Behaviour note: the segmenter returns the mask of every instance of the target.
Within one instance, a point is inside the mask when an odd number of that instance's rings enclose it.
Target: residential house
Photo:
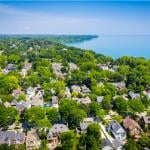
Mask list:
[[[82,98],[78,101],[82,104],[89,105],[91,103],[91,99],[87,96],[88,97]]]
[[[71,98],[71,93],[69,88],[67,86],[66,89],[64,93],[64,97],[69,98]]]
[[[72,63],[69,63],[69,70],[71,71],[78,70],[79,69],[76,64]]]
[[[43,106],[44,104],[43,95],[41,90],[39,90],[36,95],[32,98],[31,103],[32,106]]]
[[[140,120],[140,124],[143,128],[146,127],[150,128],[150,116],[143,116]]]
[[[140,94],[139,93],[135,93],[131,91],[128,93],[128,94],[131,99],[140,99]]]
[[[98,67],[103,70],[107,70],[108,71],[109,70],[109,66],[106,64],[98,64]]]
[[[23,131],[22,123],[18,123],[18,121],[16,124],[16,122],[8,126],[7,132],[8,131],[14,131],[15,130],[17,132],[22,133]]]
[[[72,85],[71,87],[71,91],[74,92],[80,93],[81,91],[81,90],[80,86],[76,85]]]
[[[61,49],[64,51],[65,51],[69,50],[66,48]]]
[[[81,86],[82,93],[87,94],[91,92],[91,91],[86,85],[82,85],[84,86]]]
[[[26,97],[27,101],[32,99],[35,95],[36,89],[35,88],[29,87],[26,91]]]
[[[0,131],[0,144],[8,144],[9,145],[16,144],[17,145],[26,143],[25,142],[25,133],[21,132],[23,133],[18,133],[15,131]]]
[[[39,138],[38,134],[37,134],[35,129],[31,129],[31,130],[27,132],[26,141],[26,149],[28,150],[32,150],[39,149],[41,145],[41,142]]]
[[[28,102],[23,101],[17,102],[16,105],[16,110],[17,108],[20,114],[24,114],[25,110],[29,108],[31,108],[31,106],[30,102],[26,101]]]
[[[82,122],[80,122],[80,127],[81,131],[86,131],[87,127],[92,123],[94,122],[94,119],[91,117],[87,117],[89,118],[84,118]]]
[[[14,90],[13,90],[12,95],[16,100],[21,94],[25,94],[23,93],[25,92],[20,89],[16,89]]]
[[[27,74],[27,71],[31,69],[32,67],[32,63],[25,63],[20,73],[21,73],[21,74],[24,78]]]
[[[143,94],[146,95],[149,100],[150,100],[150,89],[148,89],[144,91]]]
[[[71,98],[76,101],[78,102],[76,103],[86,104],[84,105],[89,105],[91,103],[91,99],[87,96],[88,97],[80,98]]]
[[[7,108],[11,106],[12,105],[8,102],[4,102],[3,104],[5,108],[6,107]]]
[[[120,97],[127,101],[129,100],[128,97],[128,95],[126,94],[122,94],[124,95],[116,95],[113,97],[113,101],[114,100],[119,97]]]
[[[112,142],[112,144],[115,150],[122,150],[122,144],[120,140],[116,139],[115,138]]]
[[[16,66],[13,64],[9,64],[1,71],[5,74],[8,74],[9,72],[14,71],[16,70]]]
[[[3,55],[1,54],[5,51],[0,51],[0,55]]]
[[[125,82],[116,82],[118,83],[113,83],[113,84],[117,89],[121,90],[125,88],[126,88],[126,86]]]
[[[126,130],[132,137],[136,139],[140,138],[140,134],[142,130],[141,129],[141,128],[137,122],[129,117],[125,117],[127,118],[123,119],[123,126]]]
[[[102,141],[101,148],[99,149],[106,150],[114,150],[114,148],[111,142],[107,139],[102,139]]]
[[[51,96],[51,102],[50,106],[58,109],[59,105],[59,100],[57,96],[53,96],[52,98]]]
[[[108,71],[115,72],[115,69],[113,68],[108,64],[99,64],[97,65],[100,69]]]
[[[125,140],[126,138],[126,132],[122,127],[117,121],[112,121],[109,125],[107,129],[109,130],[107,131],[110,131],[115,138],[116,139],[120,140],[121,141]]]
[[[110,141],[107,139],[102,139],[101,149],[104,150],[122,150],[122,145],[120,141],[116,139],[112,140],[114,141]]]
[[[61,70],[63,67],[61,63],[52,63],[52,68],[55,75],[59,77],[63,77],[63,74]]]
[[[51,127],[47,136],[48,144],[51,150],[52,149],[53,149],[57,147],[57,146],[60,142],[60,134],[64,132],[67,132],[69,130],[67,125],[61,124],[56,124]]]
[[[96,99],[97,102],[100,103],[103,101],[104,97],[105,96],[97,96]]]

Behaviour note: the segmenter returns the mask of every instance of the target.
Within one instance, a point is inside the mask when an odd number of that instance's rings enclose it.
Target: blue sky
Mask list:
[[[74,2],[72,1],[44,1],[46,2],[40,1],[33,1],[29,0],[31,1],[26,1],[22,2],[18,1],[0,1],[0,33],[3,34],[150,34],[150,1],[144,1],[146,2],[138,1],[131,2],[129,1],[120,1],[116,2],[112,1],[96,1],[92,2],[83,0]]]

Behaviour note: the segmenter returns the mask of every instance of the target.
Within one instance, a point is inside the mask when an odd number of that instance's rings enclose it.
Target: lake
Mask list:
[[[99,53],[103,54],[107,56],[112,56],[113,58],[117,58],[123,56],[129,56],[140,57],[144,57],[150,59],[150,35],[100,35],[99,37],[91,40],[78,43],[72,43],[67,45],[72,46],[84,49],[89,49],[93,50],[97,53]]]

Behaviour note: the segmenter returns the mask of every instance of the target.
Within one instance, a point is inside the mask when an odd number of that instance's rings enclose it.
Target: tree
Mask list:
[[[110,95],[106,95],[104,98],[103,102],[102,100],[102,105],[103,109],[110,110],[111,110],[113,106],[112,105],[111,100],[111,96]]]
[[[73,128],[77,128],[75,127],[78,126],[81,120],[85,117],[86,117],[86,113],[85,110],[81,109],[78,104],[74,101],[70,100],[62,100],[60,104],[59,111],[59,112],[61,116],[62,121],[66,123],[68,123],[69,127]]]
[[[84,132],[82,133],[81,134],[79,138],[79,141],[77,147],[78,150],[85,150],[86,148],[86,133]]]
[[[132,112],[136,113],[136,112],[140,113],[144,111],[144,106],[140,100],[138,100],[134,99],[130,101],[129,105]]]
[[[75,133],[72,132],[74,131],[70,131],[62,133],[60,137],[61,141],[61,149],[64,150],[76,150],[77,148],[76,149],[77,145],[77,138]]]
[[[52,124],[53,124],[57,123],[59,119],[58,112],[56,108],[50,108],[52,109],[48,109],[46,112],[48,118]]]
[[[40,146],[39,150],[49,150],[48,146],[47,148],[47,142],[48,144],[47,140],[42,140],[41,143],[41,148]]]
[[[15,145],[10,145],[10,146],[7,144],[4,144],[0,145],[0,150],[16,150]]]
[[[99,103],[93,102],[89,105],[89,111],[91,115],[96,116],[102,119],[104,117],[105,113],[105,112],[101,107],[101,105],[97,104]]]
[[[150,146],[150,137],[147,135],[143,134],[142,136],[137,143],[139,149],[142,149],[147,147],[148,149]]]
[[[19,83],[18,79],[14,76],[10,75],[0,75],[0,93],[7,94],[12,92],[12,90],[18,88],[19,86],[18,81]]]
[[[21,100],[25,101],[26,99],[26,95],[24,94],[20,94],[18,98],[17,97],[17,101],[23,101]]]
[[[29,122],[31,124],[35,126],[44,127],[50,127],[51,124],[49,120],[48,120],[44,109],[40,107],[33,107],[29,109],[25,112],[25,120]]]
[[[5,107],[0,106],[0,127],[5,128],[6,128],[10,125],[14,123],[16,120],[18,115],[18,111],[16,109],[12,107],[8,108],[3,108]]]
[[[136,143],[134,139],[128,139],[128,140],[124,147],[126,150],[138,150],[137,145],[136,147]]]
[[[141,101],[145,107],[146,108],[148,108],[150,105],[150,101],[146,95],[142,95],[144,96],[141,98]]]
[[[8,57],[8,63],[11,63],[18,64],[21,59],[19,55],[13,55],[15,54],[11,55]]]
[[[99,124],[95,123],[91,124],[90,124],[87,129],[86,138],[86,149],[89,150],[99,150],[101,146],[101,137]]]
[[[116,111],[117,109],[117,112],[121,113],[125,113],[127,111],[128,107],[128,102],[122,97],[118,97],[114,100],[113,104],[113,107]]]
[[[2,55],[0,55],[0,68],[4,68],[7,58],[6,56]]]

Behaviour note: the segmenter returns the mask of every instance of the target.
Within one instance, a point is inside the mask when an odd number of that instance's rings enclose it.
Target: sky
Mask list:
[[[56,1],[37,1],[33,0],[23,1],[0,1],[0,34],[95,34],[99,35],[104,34],[117,34],[146,35],[150,35],[150,1],[121,1],[123,0],[117,1],[88,1],[84,0],[78,1],[62,1],[64,0]]]

